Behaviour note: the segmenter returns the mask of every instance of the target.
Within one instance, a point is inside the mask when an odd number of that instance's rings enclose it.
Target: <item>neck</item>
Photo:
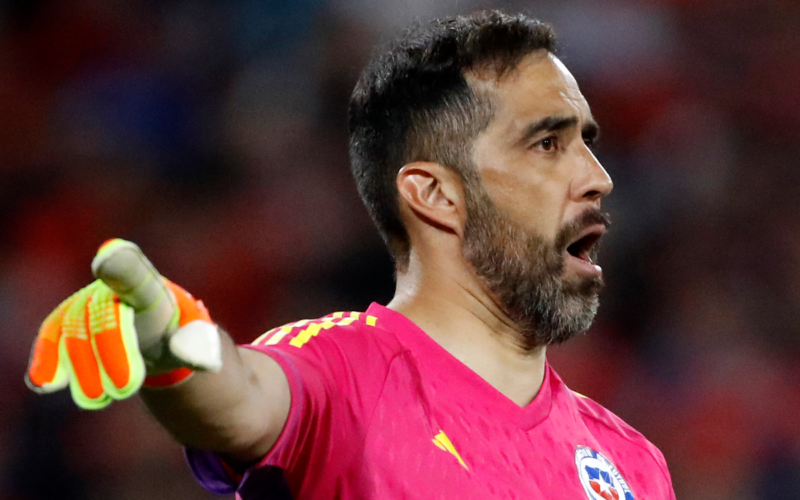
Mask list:
[[[417,325],[453,356],[475,372],[500,392],[520,406],[526,406],[537,394],[543,381],[545,365],[545,347],[528,348],[515,326],[483,289],[475,276],[464,266],[449,268],[428,263],[424,264],[412,254],[408,269],[398,273],[396,294],[388,307],[401,313]]]

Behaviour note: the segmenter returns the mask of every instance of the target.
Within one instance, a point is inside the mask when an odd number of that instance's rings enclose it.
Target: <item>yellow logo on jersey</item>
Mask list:
[[[453,455],[463,467],[467,470],[469,470],[467,466],[450,440],[441,429],[438,434],[432,440],[435,445],[444,451],[446,451]]]

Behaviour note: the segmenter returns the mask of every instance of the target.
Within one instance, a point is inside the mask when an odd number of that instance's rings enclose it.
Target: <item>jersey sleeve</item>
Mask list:
[[[276,443],[263,459],[243,475],[238,475],[212,454],[195,450],[187,450],[187,459],[194,475],[205,488],[216,493],[230,493],[253,487],[270,488],[271,495],[282,489],[295,495],[301,491],[307,494],[314,489],[313,478],[320,475],[314,471],[326,471],[325,477],[340,477],[334,469],[340,468],[343,472],[363,447],[365,433],[384,381],[393,351],[376,339],[377,318],[361,313],[336,313],[317,320],[304,320],[271,330],[247,347],[269,356],[279,364],[287,377],[291,394],[291,404],[286,424]]]

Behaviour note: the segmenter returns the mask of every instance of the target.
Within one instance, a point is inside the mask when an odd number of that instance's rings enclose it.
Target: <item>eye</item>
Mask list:
[[[543,139],[534,144],[532,148],[537,148],[543,151],[548,152],[552,151],[557,148],[558,142],[556,136],[551,136]]]

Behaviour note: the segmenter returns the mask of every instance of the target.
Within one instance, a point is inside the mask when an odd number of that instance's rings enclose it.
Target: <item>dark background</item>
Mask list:
[[[597,153],[617,185],[607,204],[615,220],[602,254],[608,285],[598,321],[589,334],[551,352],[550,358],[568,384],[618,413],[664,450],[680,500],[800,499],[800,103],[800,4],[795,1],[714,0],[481,2],[473,0],[263,0],[202,1],[88,0],[64,1],[0,0],[0,498],[9,500],[146,499],[208,499],[184,467],[180,452],[134,398],[99,412],[77,411],[66,393],[37,398],[21,382],[38,324],[61,300],[91,280],[89,264],[97,246],[113,235],[137,241],[163,273],[206,301],[215,319],[243,343],[276,325],[337,310],[364,310],[372,300],[386,303],[393,291],[392,266],[358,199],[347,167],[345,110],[349,91],[372,46],[414,20],[490,7],[521,10],[554,23],[563,41],[562,58],[578,79],[604,132]]]

